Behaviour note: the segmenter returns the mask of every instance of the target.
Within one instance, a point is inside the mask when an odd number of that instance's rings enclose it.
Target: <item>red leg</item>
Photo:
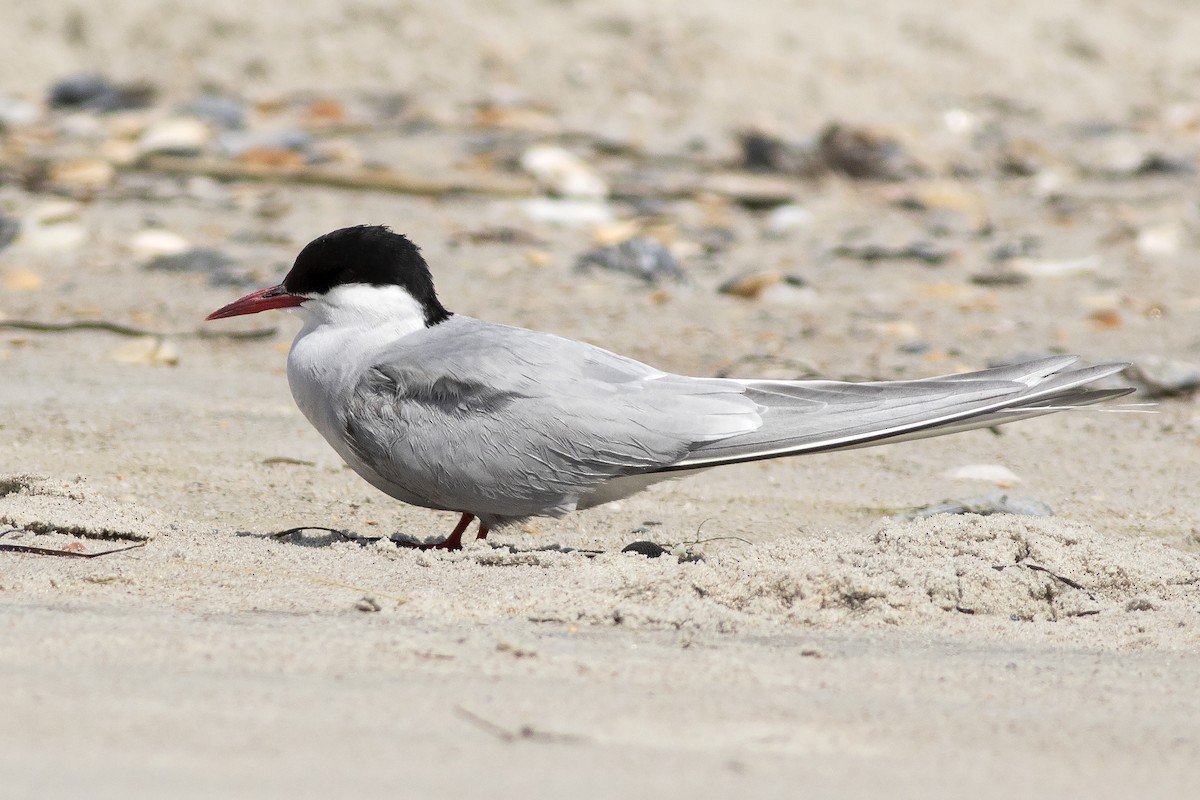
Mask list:
[[[481,523],[478,529],[477,538],[479,540],[486,540],[487,536],[491,529]]]
[[[458,523],[450,534],[446,539],[439,543],[429,546],[433,549],[458,550],[462,550],[462,536],[471,523],[475,519],[474,515],[464,512],[461,517]]]
[[[464,512],[454,529],[443,541],[433,544],[420,544],[401,542],[397,542],[397,545],[421,550],[433,549],[462,550],[462,537],[471,522],[475,519],[474,515]]]

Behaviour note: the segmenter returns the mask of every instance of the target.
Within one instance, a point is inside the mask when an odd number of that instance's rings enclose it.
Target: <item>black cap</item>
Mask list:
[[[405,289],[423,309],[426,325],[431,326],[450,318],[450,313],[439,303],[428,267],[417,246],[403,235],[395,233],[385,226],[360,225],[336,230],[319,237],[303,248],[281,285],[290,293],[309,296],[325,294],[337,286],[356,284],[379,286],[399,286]]]

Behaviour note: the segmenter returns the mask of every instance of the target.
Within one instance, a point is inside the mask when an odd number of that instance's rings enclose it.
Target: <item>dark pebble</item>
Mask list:
[[[635,237],[619,244],[597,248],[584,253],[576,259],[575,270],[585,272],[595,268],[632,275],[649,285],[655,284],[662,280],[681,282],[686,281],[686,274],[668,248],[656,240],[646,237]]]
[[[833,123],[824,130],[819,139],[819,153],[824,163],[829,169],[855,179],[888,180],[901,180],[910,170],[907,157],[898,143],[864,130]]]
[[[51,87],[48,104],[56,108],[85,108],[97,111],[112,111],[147,107],[154,98],[155,90],[150,84],[140,83],[118,84],[97,73],[81,73],[62,79]]]
[[[180,110],[185,113],[198,117],[221,129],[228,130],[241,130],[245,125],[245,110],[243,104],[231,98],[215,95],[203,96],[184,106]]]
[[[660,545],[654,542],[646,540],[632,542],[623,548],[621,552],[630,552],[639,554],[649,558],[657,558],[666,554],[667,550]]]
[[[215,249],[199,247],[178,254],[155,257],[145,264],[145,269],[150,271],[202,273],[208,275],[210,283],[215,286],[241,286],[252,282],[235,259],[223,252]]]
[[[6,216],[0,213],[0,250],[2,250],[12,243],[20,231],[20,222],[17,218]]]
[[[947,247],[930,241],[919,240],[900,246],[892,246],[876,244],[850,244],[842,245],[834,249],[833,254],[837,256],[857,259],[867,262],[887,260],[916,260],[931,265],[939,265],[952,255],[953,250]]]

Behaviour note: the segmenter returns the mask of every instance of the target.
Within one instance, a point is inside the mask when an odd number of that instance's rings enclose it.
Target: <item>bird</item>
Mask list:
[[[557,517],[631,496],[658,482],[723,465],[887,444],[984,428],[1116,398],[1134,390],[1091,386],[1129,365],[1120,362],[1081,367],[1077,356],[1052,356],[995,368],[923,379],[860,382],[693,377],[668,372],[590,344],[539,331],[488,322],[448,310],[439,300],[429,267],[416,243],[383,225],[360,225],[331,231],[304,246],[280,284],[252,292],[207,315],[208,321],[283,308],[303,320],[287,358],[287,379],[297,407],[344,461],[373,487],[404,503],[461,514],[450,535],[438,543],[411,546],[457,550],[472,521],[478,519],[477,539],[485,539],[491,529],[539,516]]]

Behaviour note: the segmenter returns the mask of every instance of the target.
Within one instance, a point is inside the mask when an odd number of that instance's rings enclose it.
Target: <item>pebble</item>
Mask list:
[[[174,232],[160,228],[149,228],[138,232],[129,240],[129,247],[137,255],[144,258],[155,258],[163,256],[173,256],[183,253],[192,247],[186,238]]]
[[[892,518],[897,521],[910,521],[942,514],[975,514],[983,516],[998,514],[1037,516],[1053,516],[1054,512],[1046,503],[1030,497],[1012,496],[1005,492],[997,491],[919,509],[912,512],[897,515]]]
[[[650,558],[657,558],[665,555],[668,551],[662,546],[652,541],[646,540],[639,540],[631,543],[622,548],[621,553],[635,553]]]
[[[106,160],[98,159],[76,159],[53,164],[48,175],[48,182],[59,187],[87,191],[94,191],[110,185],[116,177],[116,168]]]
[[[885,260],[916,260],[931,265],[940,265],[954,254],[954,250],[945,245],[927,240],[916,240],[899,246],[873,243],[855,244],[843,244],[832,250],[835,256],[858,259],[870,263]]]
[[[21,228],[21,223],[17,218],[4,215],[0,212],[0,251],[4,250],[8,245],[12,243],[19,233]]]
[[[598,200],[606,198],[609,192],[608,183],[586,161],[567,149],[552,145],[536,145],[527,149],[520,157],[520,166],[546,189],[557,196]]]
[[[1183,235],[1180,224],[1169,222],[1144,228],[1139,231],[1136,238],[1136,247],[1141,254],[1154,257],[1174,255],[1179,252]]]
[[[1064,260],[1038,260],[1026,258],[1019,258],[1011,259],[1007,262],[1009,269],[1032,278],[1047,278],[1070,277],[1092,273],[1099,267],[1100,261],[1098,255],[1090,255],[1079,258]]]
[[[199,118],[222,130],[239,130],[245,127],[246,113],[243,104],[234,99],[218,95],[205,95],[180,108],[181,113]]]
[[[913,170],[901,145],[891,138],[863,128],[855,128],[833,122],[822,132],[818,141],[818,150],[822,160],[829,169],[855,179],[884,180],[900,180]]]
[[[1160,356],[1148,356],[1139,359],[1132,365],[1122,372],[1123,376],[1141,387],[1141,394],[1150,398],[1170,397],[1188,395],[1200,389],[1200,364],[1171,359]]]
[[[251,151],[260,150],[272,150],[291,151],[306,154],[312,148],[314,139],[310,133],[296,129],[282,129],[270,131],[250,131],[230,130],[218,134],[215,141],[218,152],[228,157],[239,158]]]
[[[815,177],[823,171],[823,165],[815,142],[788,141],[759,130],[749,130],[738,135],[741,152],[741,166],[747,170],[757,172],[771,172],[804,177]]]
[[[686,275],[670,250],[655,239],[639,236],[618,244],[600,247],[586,252],[578,257],[575,264],[576,271],[588,272],[594,267],[635,276],[650,286],[662,280],[681,282],[686,281]]]
[[[904,190],[896,199],[897,205],[929,212],[950,212],[964,218],[969,229],[973,231],[984,231],[990,226],[990,214],[987,203],[981,194],[956,181],[937,181],[918,185]]]
[[[212,137],[211,130],[203,121],[194,117],[174,117],[150,124],[137,140],[138,155],[143,156],[153,154],[188,156],[199,155]]]
[[[1093,312],[1087,316],[1089,320],[1095,328],[1102,330],[1109,330],[1118,328],[1123,325],[1123,319],[1120,314],[1116,309],[1102,309]]]
[[[38,107],[20,98],[0,96],[0,131],[11,129],[23,128],[32,125],[38,121],[41,115]]]
[[[796,188],[793,181],[765,175],[751,175],[743,173],[719,173],[703,176],[698,187],[705,192],[731,199],[742,207],[752,210],[766,210],[791,203],[795,200]]]
[[[18,292],[31,291],[37,291],[43,287],[44,282],[41,276],[29,270],[17,268],[0,271],[0,283],[5,289]]]
[[[764,222],[764,230],[770,237],[781,238],[797,230],[811,226],[815,219],[814,215],[807,209],[800,205],[793,203],[788,203],[774,208],[767,216]]]
[[[179,362],[179,352],[174,343],[169,340],[157,337],[148,336],[135,338],[121,345],[109,353],[109,359],[121,363],[141,364],[157,366],[176,366]]]
[[[521,207],[525,215],[536,222],[565,225],[599,225],[611,223],[614,218],[614,212],[606,202],[584,200],[548,198],[532,198],[524,202]]]
[[[954,480],[968,480],[992,483],[1001,488],[1009,488],[1022,482],[1018,476],[1006,467],[996,464],[971,464],[959,466],[943,472],[941,477]]]
[[[984,286],[1021,286],[1030,280],[1029,276],[1011,268],[1005,265],[999,265],[987,270],[971,274],[969,280],[974,284]]]
[[[718,288],[718,292],[750,300],[757,299],[769,288],[784,284],[796,287],[802,287],[806,285],[804,279],[798,276],[789,275],[777,270],[768,270],[742,273],[731,278],[721,284]]]
[[[211,286],[241,286],[251,282],[250,277],[240,267],[236,260],[222,251],[211,248],[195,247],[178,253],[158,256],[146,263],[144,268],[149,271],[178,272],[190,272],[208,274]]]
[[[147,107],[154,98],[155,90],[150,84],[138,83],[118,84],[97,73],[78,73],[56,82],[51,88],[49,94],[49,105],[55,108],[82,108],[104,112]]]
[[[39,252],[64,252],[80,248],[87,240],[88,234],[87,230],[80,220],[81,207],[77,203],[64,201],[51,201],[35,207],[23,222],[18,240],[21,246]]]

